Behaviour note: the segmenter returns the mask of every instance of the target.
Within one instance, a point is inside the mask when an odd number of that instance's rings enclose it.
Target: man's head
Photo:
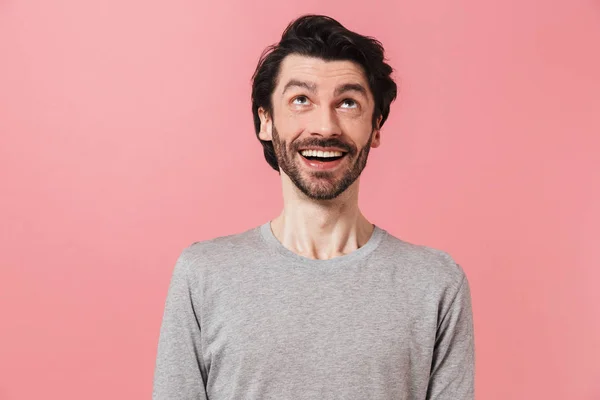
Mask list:
[[[390,76],[392,69],[384,60],[384,50],[377,40],[349,31],[336,21],[326,16],[307,15],[299,18],[288,25],[279,43],[268,47],[262,55],[253,77],[252,108],[256,133],[263,146],[266,160],[277,172],[281,169],[306,196],[318,200],[333,199],[348,188],[360,175],[366,165],[369,149],[379,145],[381,127],[387,118],[391,103],[396,97],[396,85]],[[322,162],[310,160],[315,156],[336,156],[340,153],[305,153],[306,149],[341,150],[344,154],[339,161]]]

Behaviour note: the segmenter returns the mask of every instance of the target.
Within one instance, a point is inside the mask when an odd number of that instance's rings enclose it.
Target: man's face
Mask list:
[[[260,109],[261,129],[259,137],[264,140],[272,140],[280,168],[303,194],[314,200],[328,200],[336,198],[358,179],[366,165],[370,147],[379,147],[379,130],[372,127],[374,100],[361,67],[350,61],[326,61],[316,58],[294,55],[286,56],[282,63],[277,83],[271,98],[273,111],[271,116]],[[342,156],[337,152],[331,153],[326,150],[341,150]],[[325,153],[314,153],[315,149]]]

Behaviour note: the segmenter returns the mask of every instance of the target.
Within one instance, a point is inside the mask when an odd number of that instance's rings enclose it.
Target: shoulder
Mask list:
[[[193,242],[181,250],[178,259],[177,264],[185,264],[189,273],[197,272],[201,269],[205,269],[211,266],[216,265],[222,266],[232,263],[240,262],[251,253],[256,250],[257,244],[261,239],[257,228],[255,227],[241,232]]]
[[[413,280],[444,290],[451,289],[458,289],[466,278],[465,272],[461,266],[448,251],[422,244],[418,244],[407,241],[388,233],[382,249],[386,257],[393,261],[394,266],[402,271]]]

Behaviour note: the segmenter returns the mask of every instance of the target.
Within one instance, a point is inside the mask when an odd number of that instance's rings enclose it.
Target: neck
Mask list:
[[[280,215],[271,221],[271,228],[275,236],[285,247],[298,254],[313,259],[328,259],[347,254],[363,246],[369,239],[373,233],[374,227],[359,210],[358,203],[358,181],[350,187],[336,199],[324,201],[317,201],[301,196],[294,190],[284,190],[284,207]]]

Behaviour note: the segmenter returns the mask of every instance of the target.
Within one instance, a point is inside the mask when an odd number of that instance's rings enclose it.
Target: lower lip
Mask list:
[[[345,158],[347,155],[346,153],[342,158],[332,161],[323,161],[309,160],[300,154],[300,156],[305,165],[314,169],[321,170],[330,170],[336,168]]]

